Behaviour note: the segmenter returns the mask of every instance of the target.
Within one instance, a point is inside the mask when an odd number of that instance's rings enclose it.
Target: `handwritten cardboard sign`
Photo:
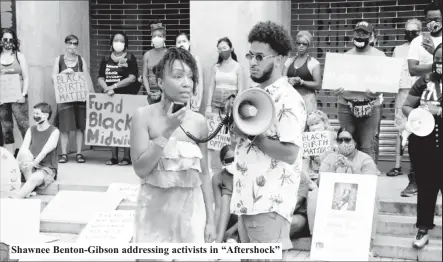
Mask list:
[[[376,195],[377,181],[377,175],[348,174],[332,173],[321,173],[321,185],[319,188],[311,250],[311,255],[310,259],[314,261],[367,261],[370,248]]]
[[[226,135],[224,132],[225,128],[224,126],[221,131],[217,134],[218,135],[208,142],[208,149],[215,150],[221,150],[222,147],[226,145],[230,145],[231,143],[231,139],[229,131]],[[218,114],[214,113],[211,113],[207,114],[207,123],[209,131],[209,135],[210,134],[215,131],[215,130],[221,122],[222,120]],[[223,114],[222,117],[226,117]]]
[[[118,195],[123,197],[124,200],[128,200],[132,202],[136,202],[140,186],[141,185],[136,185],[124,183],[112,183],[108,188],[107,193],[114,195]]]
[[[321,131],[319,132],[304,132],[303,135],[303,151],[304,151],[303,155],[306,156],[317,156],[322,154],[330,150],[331,150],[332,139],[333,135],[332,132],[328,131]]]
[[[0,191],[8,193],[15,192],[19,192],[21,185],[21,173],[19,167],[19,163],[9,151],[2,147],[0,147]]]
[[[89,94],[87,101],[87,117],[85,141],[86,145],[104,146],[111,147],[130,147],[130,131],[132,116],[135,110],[148,104],[147,97],[145,96],[133,95],[124,95],[116,94],[112,96],[105,94]]]
[[[133,235],[134,219],[134,210],[113,210],[115,211],[97,213],[86,226],[82,231],[79,236],[76,242],[79,243],[116,243],[129,243],[131,240]]]
[[[70,74],[59,74],[55,76],[53,80],[54,84],[56,103],[65,103],[79,101],[86,101],[88,93],[88,89],[86,77],[87,75],[82,72],[77,72]]]
[[[366,92],[367,89],[373,92],[398,93],[400,78],[402,71],[404,60],[399,58],[376,56],[352,55],[333,53],[327,53],[326,56],[325,66],[322,89],[333,90],[343,88],[348,91]]]
[[[21,92],[21,86],[20,75],[18,74],[2,74],[4,75],[0,75],[0,99],[1,103],[13,103],[17,101],[18,100],[23,98]]]

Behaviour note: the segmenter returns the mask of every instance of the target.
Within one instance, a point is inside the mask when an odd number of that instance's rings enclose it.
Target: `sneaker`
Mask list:
[[[400,176],[398,175],[403,175],[403,172],[401,171],[401,167],[397,168],[392,168],[387,174],[387,176],[391,177]]]
[[[417,186],[415,180],[415,174],[413,173],[409,173],[411,174],[408,174],[409,179],[409,183],[407,187],[401,192],[401,196],[404,197],[410,197],[416,195],[417,195]]]
[[[420,229],[417,233],[415,240],[413,242],[412,246],[417,249],[421,249],[426,246],[429,242],[428,230],[422,229]]]

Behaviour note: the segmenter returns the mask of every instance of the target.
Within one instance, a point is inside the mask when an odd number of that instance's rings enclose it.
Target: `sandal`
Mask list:
[[[132,163],[130,159],[128,158],[123,158],[122,160],[118,165],[122,166],[131,165]]]
[[[114,158],[109,159],[106,163],[106,165],[114,165],[118,164],[118,159]]]
[[[64,154],[60,155],[59,159],[59,163],[66,163],[68,162],[68,158],[67,154]]]
[[[79,163],[85,163],[85,159],[83,155],[81,154],[77,154],[76,157],[76,162]]]
[[[403,175],[402,170],[401,172],[401,167],[399,168],[394,168],[389,171],[386,175],[390,177],[394,177],[396,176]]]

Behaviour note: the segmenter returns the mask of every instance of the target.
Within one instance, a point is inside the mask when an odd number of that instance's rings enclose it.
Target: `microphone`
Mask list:
[[[248,102],[243,102],[239,107],[239,114],[242,119],[246,119],[249,118],[254,117],[256,116],[258,111],[257,108],[250,103]]]

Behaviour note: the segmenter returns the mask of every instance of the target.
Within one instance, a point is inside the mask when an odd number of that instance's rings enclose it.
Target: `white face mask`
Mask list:
[[[176,47],[181,48],[182,48],[189,51],[190,47],[190,44],[188,43],[182,43],[180,44]]]
[[[124,50],[125,46],[125,44],[121,42],[113,42],[113,48],[115,52],[122,52]]]
[[[164,45],[165,39],[161,37],[157,36],[156,36],[152,39],[152,43],[155,48],[159,48],[164,47]]]

